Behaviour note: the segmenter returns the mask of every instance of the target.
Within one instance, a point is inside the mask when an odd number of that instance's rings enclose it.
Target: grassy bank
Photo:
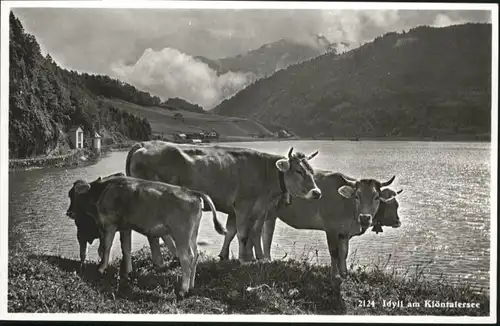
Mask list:
[[[351,267],[348,277],[341,285],[340,290],[330,282],[328,267],[311,265],[306,262],[278,260],[241,266],[234,260],[222,262],[202,254],[198,265],[195,288],[190,296],[183,300],[176,301],[174,290],[177,282],[180,278],[180,266],[159,273],[151,267],[150,248],[146,247],[132,254],[134,271],[131,280],[131,288],[127,291],[118,291],[118,261],[114,261],[104,281],[99,281],[95,262],[89,262],[82,276],[77,275],[78,261],[55,256],[31,255],[20,253],[11,253],[8,268],[8,312],[53,312],[136,313],[154,314],[158,313],[249,314],[330,314],[371,315],[456,315],[487,316],[489,312],[489,295],[475,294],[470,288],[447,285],[444,280],[434,282],[426,281],[424,275],[417,273],[413,275],[397,275],[382,269],[369,271],[361,267]],[[480,303],[480,308],[425,308],[425,301]],[[405,304],[419,302],[421,307],[383,307],[383,300],[397,302],[401,301]],[[360,306],[360,300],[374,302],[376,308]],[[161,248],[165,257],[169,255],[166,249]]]

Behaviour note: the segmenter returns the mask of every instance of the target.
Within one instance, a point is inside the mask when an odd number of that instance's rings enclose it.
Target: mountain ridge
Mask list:
[[[350,137],[354,136],[373,137],[387,136],[410,137],[437,137],[456,134],[473,135],[490,133],[491,85],[491,24],[476,24],[471,23],[440,28],[421,26],[402,33],[388,33],[341,55],[326,53],[308,61],[293,65],[270,76],[259,80],[218,105],[212,111],[218,114],[251,118],[264,123],[272,122],[289,128],[301,136]]]

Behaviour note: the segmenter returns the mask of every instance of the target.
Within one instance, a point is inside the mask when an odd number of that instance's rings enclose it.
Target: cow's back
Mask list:
[[[200,198],[187,189],[159,182],[135,178],[123,177],[106,182],[107,184],[97,203],[99,213],[102,219],[107,219],[108,223],[116,224],[119,228],[126,227],[131,227],[138,232],[147,233],[152,229],[160,225],[167,225],[169,216],[175,215],[177,213],[182,214],[199,210],[201,206]]]
[[[228,213],[232,212],[232,205],[236,197],[257,197],[261,195],[263,186],[269,177],[269,173],[277,173],[274,163],[278,158],[266,153],[262,153],[249,149],[214,146],[194,146],[188,145],[180,146],[167,142],[154,141],[150,142],[143,142],[141,147],[132,154],[130,165],[131,176],[152,180],[160,181],[181,186],[206,193],[211,197],[219,211]]]

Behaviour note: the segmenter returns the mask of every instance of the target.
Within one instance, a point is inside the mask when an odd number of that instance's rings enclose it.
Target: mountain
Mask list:
[[[284,68],[290,65],[305,61],[318,56],[329,50],[334,52],[338,44],[335,43],[331,44],[324,37],[319,42],[319,36],[313,36],[311,42],[316,42],[315,46],[305,45],[293,40],[283,39],[264,45],[257,49],[252,50],[244,54],[215,60],[199,56],[195,58],[205,63],[220,75],[230,71],[237,72],[249,72],[254,74],[256,78],[260,78],[272,75],[276,71]]]
[[[25,32],[21,22],[10,12],[9,65],[9,158],[25,158],[42,155],[64,153],[70,147],[67,133],[71,126],[81,125],[87,134],[96,131],[102,134],[104,143],[127,139],[146,140],[151,139],[151,126],[147,120],[106,104],[98,97],[102,95],[122,97],[143,104],[159,103],[159,98],[152,97],[147,93],[138,91],[135,87],[112,79],[106,76],[92,76],[66,70],[58,66],[49,55],[44,57],[41,53],[39,45],[34,36]]]
[[[374,137],[395,136],[418,137],[443,137],[460,135],[466,138],[481,135],[489,139],[491,122],[491,50],[492,24],[464,24],[440,28],[421,26],[404,33],[388,33],[355,49],[340,55],[328,53],[311,60],[284,69],[267,78],[261,79],[221,103],[213,109],[214,113],[255,119],[263,123],[273,123],[285,126],[301,136],[361,136]]]

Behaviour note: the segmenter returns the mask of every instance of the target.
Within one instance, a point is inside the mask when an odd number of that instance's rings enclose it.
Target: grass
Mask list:
[[[252,138],[252,134],[257,134],[261,133],[270,137],[274,136],[269,130],[256,121],[249,119],[235,117],[221,116],[209,113],[199,113],[181,110],[170,110],[159,107],[146,107],[120,100],[114,99],[102,99],[107,103],[134,114],[147,118],[151,125],[153,134],[163,135],[165,137],[174,133],[193,132],[208,131],[215,129],[220,135],[222,139],[239,139]],[[183,118],[178,120],[173,116],[177,113],[182,114]]]
[[[56,256],[27,254],[19,252],[10,254],[8,269],[8,309],[9,313],[22,312],[49,312],[53,313],[68,312],[167,314],[180,313],[215,314],[312,314],[387,315],[456,315],[489,316],[489,295],[476,293],[466,286],[450,286],[443,278],[439,281],[427,281],[421,272],[403,275],[388,271],[384,266],[369,270],[365,267],[351,265],[347,278],[339,288],[330,282],[328,266],[312,265],[305,261],[285,260],[275,260],[271,262],[260,262],[242,266],[235,260],[220,262],[201,253],[194,288],[187,298],[177,301],[174,290],[181,274],[178,266],[159,273],[152,268],[149,247],[133,252],[133,263],[134,271],[131,276],[131,285],[126,292],[119,287],[118,272],[119,261],[115,260],[102,280],[98,278],[96,262],[88,262],[82,275],[77,274],[79,261]],[[437,300],[441,302],[477,302],[481,305],[479,309],[429,308],[424,307],[424,300]],[[396,308],[382,307],[383,300],[410,302],[421,302],[421,308],[400,307]],[[373,300],[377,307],[361,307],[358,300]],[[163,256],[170,260],[169,252],[162,247]]]

